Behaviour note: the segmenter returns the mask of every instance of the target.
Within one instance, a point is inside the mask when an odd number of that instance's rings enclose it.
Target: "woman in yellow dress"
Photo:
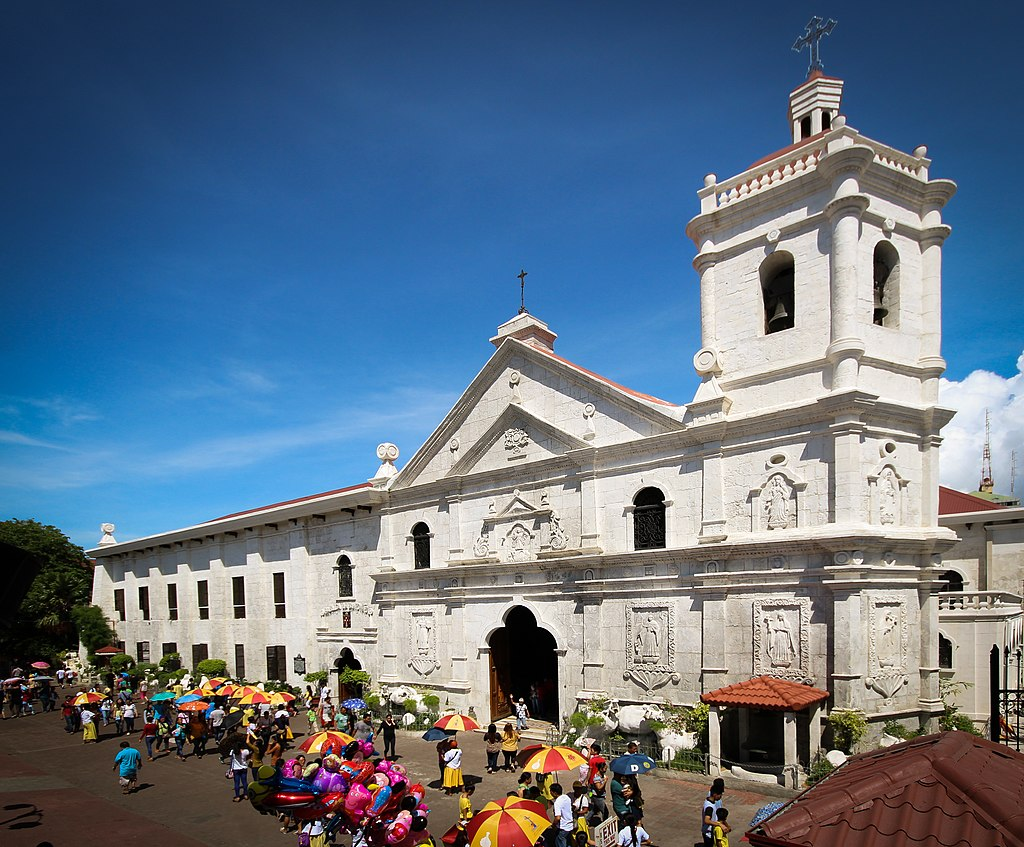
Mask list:
[[[463,787],[463,776],[461,767],[462,751],[458,746],[457,739],[453,738],[449,742],[450,748],[444,755],[445,766],[443,780],[443,786],[445,793],[450,795]]]
[[[86,705],[81,708],[81,724],[83,732],[83,743],[94,742],[98,742],[98,734],[95,720],[96,716]]]

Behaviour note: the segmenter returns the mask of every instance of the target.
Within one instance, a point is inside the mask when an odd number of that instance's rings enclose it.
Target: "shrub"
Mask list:
[[[403,700],[403,708],[405,712],[415,714],[417,710],[417,701],[411,698]]]
[[[812,764],[807,775],[807,785],[813,785],[823,779],[835,769],[829,760],[823,756],[819,756]]]
[[[440,700],[439,696],[432,694],[425,694],[422,699],[424,706],[432,713],[438,713],[440,706]]]
[[[582,732],[593,726],[602,725],[603,721],[601,717],[584,712],[576,711],[570,717],[569,722],[573,729]]]
[[[158,663],[161,670],[168,672],[178,671],[181,667],[181,655],[176,652],[172,652],[161,657]]]
[[[155,676],[158,670],[158,666],[151,662],[143,662],[136,665],[131,675],[141,680],[150,678]]]
[[[370,676],[367,672],[350,668],[346,668],[339,674],[339,681],[340,685],[349,686],[367,686],[370,682]]]
[[[372,710],[376,710],[380,708],[381,704],[381,699],[379,695],[371,693],[367,695],[363,698],[367,704],[368,708]]]
[[[857,710],[834,709],[826,719],[832,731],[834,743],[837,748],[849,754],[867,732],[867,722],[863,714]]]
[[[223,676],[226,674],[227,664],[225,660],[219,659],[206,659],[198,663],[195,669],[195,673],[201,676],[212,677]]]
[[[110,668],[113,673],[119,674],[132,668],[135,666],[135,661],[128,655],[123,653],[112,656],[109,663]]]
[[[318,686],[322,686],[328,679],[328,672],[324,670],[309,673],[304,676],[304,681],[308,683],[314,683]]]

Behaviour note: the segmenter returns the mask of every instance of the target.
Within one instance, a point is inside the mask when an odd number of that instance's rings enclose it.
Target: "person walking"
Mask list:
[[[232,747],[229,763],[229,767],[233,780],[233,787],[234,793],[233,802],[240,802],[247,798],[248,780],[248,771],[251,754],[249,749],[241,743]]]
[[[383,755],[385,759],[394,759],[396,755],[396,744],[397,726],[393,714],[388,713],[381,723],[378,732],[383,741]]]
[[[222,706],[218,703],[213,710],[209,711],[209,721],[216,743],[220,742],[225,732],[224,725],[226,714]]]
[[[591,814],[589,824],[596,825],[607,820],[609,813],[607,805],[606,794],[608,781],[607,764],[603,759],[596,766],[596,770],[590,782],[590,800]]]
[[[137,716],[137,710],[135,704],[129,700],[125,705],[123,709],[122,716],[125,723],[125,730],[128,735],[134,733],[135,725],[135,720]]]
[[[501,749],[504,759],[504,770],[511,772],[515,772],[514,764],[520,738],[519,732],[513,727],[511,723],[506,723],[503,729],[501,745]]]
[[[449,749],[444,755],[444,768],[442,784],[446,794],[450,795],[462,789],[463,783],[463,776],[461,766],[463,751],[459,748],[457,739],[451,738],[449,742]]]
[[[96,714],[91,711],[86,705],[80,708],[80,719],[83,735],[83,743],[98,742],[98,734],[96,724]]]
[[[496,725],[492,723],[488,727],[487,731],[484,737],[486,758],[487,762],[486,767],[486,773],[491,774],[498,772],[498,757],[502,750],[502,736],[497,732]]]
[[[530,715],[529,710],[523,698],[520,697],[516,703],[515,710],[518,730],[525,730],[529,728],[527,722]]]
[[[144,723],[140,736],[140,740],[144,742],[147,752],[147,758],[150,762],[154,761],[153,752],[153,748],[158,736],[158,727],[154,719],[150,719]]]
[[[553,782],[550,786],[550,792],[553,799],[552,809],[553,813],[553,827],[555,836],[554,847],[568,847],[569,837],[575,827],[571,798],[563,793],[562,785]]]
[[[73,734],[75,721],[74,718],[75,708],[70,695],[65,698],[63,703],[61,712],[65,722],[65,732]]]
[[[115,755],[113,769],[119,769],[119,783],[122,788],[122,794],[129,794],[137,789],[138,772],[142,767],[142,755],[126,741],[121,741],[119,752]]]

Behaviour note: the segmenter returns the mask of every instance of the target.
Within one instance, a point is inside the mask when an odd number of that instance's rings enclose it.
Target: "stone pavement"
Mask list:
[[[5,847],[125,847],[130,844],[151,847],[242,847],[294,847],[296,836],[280,834],[275,817],[258,814],[249,804],[231,804],[232,789],[215,754],[182,762],[164,753],[156,762],[145,762],[140,775],[140,790],[134,795],[122,796],[112,764],[119,742],[111,726],[101,730],[100,743],[84,745],[79,734],[65,734],[59,712],[0,721],[0,843]],[[657,845],[689,847],[699,840],[699,812],[709,779],[698,775],[665,776],[642,776],[645,802],[645,825]],[[429,831],[439,838],[456,819],[457,801],[440,792],[434,745],[413,734],[399,732],[398,757],[414,779],[428,786],[427,803],[431,809]],[[474,799],[476,808],[514,788],[516,774],[485,775],[483,743],[480,734],[459,734],[465,751],[464,774],[478,784]],[[763,803],[792,796],[794,792],[727,779],[726,803],[735,829],[741,830]],[[145,753],[136,734],[132,744]],[[565,774],[562,785],[571,785],[571,775]],[[296,718],[297,729],[304,729],[304,721]],[[737,832],[732,843],[741,841]]]

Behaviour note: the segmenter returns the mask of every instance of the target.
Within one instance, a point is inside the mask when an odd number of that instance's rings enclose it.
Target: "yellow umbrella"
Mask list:
[[[287,692],[281,691],[273,692],[270,696],[270,702],[274,704],[287,704],[297,699],[295,696]]]
[[[564,746],[542,746],[523,763],[523,770],[534,773],[550,773],[558,771],[567,771],[576,769],[589,761],[578,752],[572,748]]]
[[[448,731],[472,731],[480,728],[480,725],[472,718],[466,715],[458,714],[452,714],[441,717],[433,726],[437,728]]]
[[[80,692],[74,699],[72,704],[76,706],[102,702],[105,699],[103,695],[95,692]]]
[[[517,797],[507,797],[502,800],[487,803],[465,826],[470,847],[532,847],[551,825],[543,806],[538,802]]]
[[[238,701],[240,705],[268,704],[272,703],[271,696],[262,691],[254,690],[253,692],[245,694],[244,696],[240,697]]]

